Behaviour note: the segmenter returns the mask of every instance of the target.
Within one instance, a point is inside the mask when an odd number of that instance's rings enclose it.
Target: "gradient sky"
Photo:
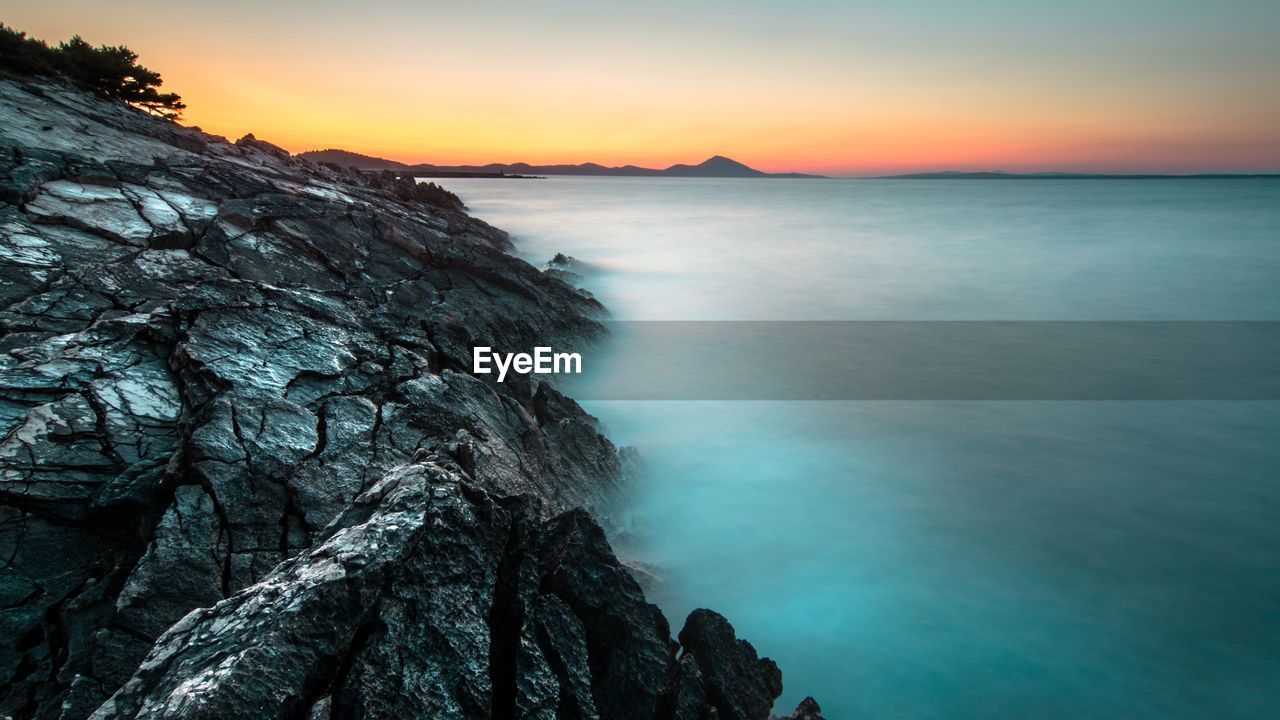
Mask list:
[[[0,21],[53,43],[78,33],[92,44],[127,44],[188,103],[185,122],[234,139],[248,131],[293,151],[334,147],[417,163],[584,162],[662,166],[724,154],[764,170],[856,175],[935,170],[1158,172],[1280,171],[1280,0],[1189,2],[1182,0],[975,0],[968,2],[714,2],[651,0],[627,3],[400,1],[5,0]]]

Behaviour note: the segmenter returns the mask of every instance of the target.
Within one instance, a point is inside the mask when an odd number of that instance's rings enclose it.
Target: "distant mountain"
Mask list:
[[[342,166],[362,170],[403,170],[409,166],[405,163],[369,156],[338,149],[327,149],[323,150],[302,152],[297,155],[316,163],[328,162]]]
[[[698,165],[676,164],[665,169],[662,173],[669,176],[686,177],[765,177],[767,174],[749,167],[743,164],[723,156],[716,155]]]
[[[1280,178],[1278,174],[1253,174],[1235,173],[1215,174],[1211,173],[1191,174],[1119,174],[1052,172],[1030,173],[1010,173],[998,171],[984,172],[942,171],[936,172],[919,173],[876,177],[870,179],[1229,179]]]
[[[822,178],[826,176],[798,173],[767,173],[753,169],[746,165],[723,156],[716,155],[697,165],[676,164],[655,173],[663,176],[682,177],[761,177],[784,178]],[[633,168],[635,166],[628,166],[622,169]]]
[[[525,163],[447,166],[428,164],[411,165],[340,150],[305,151],[298,156],[317,162],[328,162],[364,170],[379,170],[386,169],[417,173],[422,176],[439,175],[472,175],[481,176],[504,175],[561,175],[749,178],[769,177],[776,178],[820,178],[825,176],[796,173],[765,173],[723,156],[714,156],[697,165],[677,164],[664,169],[645,168],[632,165],[608,167],[596,163],[545,165],[533,165]]]

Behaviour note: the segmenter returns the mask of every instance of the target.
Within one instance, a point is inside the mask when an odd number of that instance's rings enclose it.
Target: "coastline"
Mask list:
[[[665,620],[614,556],[597,524],[576,507],[601,510],[622,487],[619,453],[577,403],[544,384],[513,378],[500,385],[467,374],[465,360],[472,345],[518,348],[595,336],[605,309],[590,296],[510,255],[510,238],[438,196],[381,184],[364,175],[314,165],[248,135],[234,144],[68,88],[0,80],[0,113],[6,117],[3,196],[6,353],[0,363],[6,425],[0,489],[11,561],[3,578],[7,643],[0,657],[7,681],[0,712],[17,717],[367,716],[520,714],[562,706],[616,718],[691,717],[715,707],[724,718],[765,718],[782,687],[778,670],[711,611],[696,611],[675,643]]]

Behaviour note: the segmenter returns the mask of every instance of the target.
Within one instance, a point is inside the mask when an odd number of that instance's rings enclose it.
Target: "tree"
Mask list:
[[[123,46],[92,46],[77,35],[53,48],[40,41],[0,24],[0,70],[21,76],[62,76],[79,86],[105,97],[119,99],[158,116],[176,119],[186,107],[176,93],[160,93],[157,88],[163,83],[160,74],[137,64],[137,54]]]
[[[24,76],[54,75],[58,73],[56,53],[43,42],[38,40],[27,38],[25,33],[16,31],[0,23],[0,69],[6,73]]]

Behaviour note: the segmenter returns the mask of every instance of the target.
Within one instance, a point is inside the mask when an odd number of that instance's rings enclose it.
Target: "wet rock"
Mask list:
[[[801,701],[794,712],[790,715],[786,716],[783,720],[825,720],[821,714],[821,709],[817,702],[811,697],[807,697]]]
[[[599,269],[577,259],[571,256],[567,256],[562,253],[556,253],[553,258],[543,265],[542,271],[546,276],[576,287],[583,284],[587,278],[597,273]],[[591,297],[590,293],[583,288],[577,291],[586,296]]]
[[[696,660],[696,668],[680,675],[672,688],[676,709],[690,704],[686,696],[695,700],[705,698],[704,703],[716,709],[718,718],[725,720],[764,720],[768,718],[774,701],[782,692],[781,674],[775,663],[767,658],[758,658],[755,650],[747,641],[737,639],[733,628],[725,618],[710,610],[698,609],[691,613],[678,637],[686,658]],[[700,675],[701,685],[696,681]]]
[[[707,695],[706,681],[701,672],[696,659],[691,655],[686,655],[680,658],[672,674],[663,688],[655,715],[656,720],[700,720],[714,712],[718,718],[718,710],[713,710]]]
[[[195,610],[164,633],[137,672],[92,717],[97,718],[158,718],[291,717],[310,707],[334,717],[654,718],[665,677],[678,671],[667,623],[655,606],[649,605],[608,547],[600,528],[578,510],[545,521],[536,497],[495,498],[434,461],[393,469],[327,528],[311,549],[285,562],[260,581],[207,609]],[[710,711],[700,700],[724,689],[714,684],[736,670],[743,643],[728,654],[707,655],[712,672],[690,687],[707,695],[681,694],[686,712]],[[698,641],[721,642],[727,623],[704,629],[705,621],[694,617]],[[773,687],[753,688],[754,674],[739,678],[733,690],[758,695]],[[694,656],[687,654],[678,669],[691,668]],[[737,708],[720,699],[727,713]]]
[[[584,510],[606,509],[621,487],[623,458],[576,402],[526,378],[504,383],[468,373],[471,345],[521,349],[547,344],[568,350],[601,334],[601,306],[585,294],[511,256],[507,234],[467,215],[443,194],[390,180],[317,166],[249,136],[234,144],[67,88],[0,81],[0,625],[0,715],[18,718],[170,717],[652,717],[677,666],[669,629]],[[691,634],[703,695],[681,696],[686,707],[714,701],[752,716],[771,678],[710,626]]]

